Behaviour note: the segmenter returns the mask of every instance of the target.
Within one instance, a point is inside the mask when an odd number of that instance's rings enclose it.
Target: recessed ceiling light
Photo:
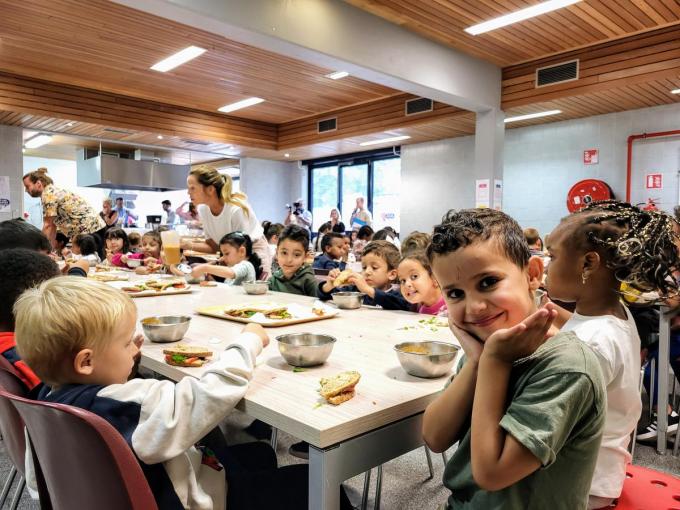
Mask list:
[[[31,149],[37,148],[49,143],[50,143],[51,139],[51,135],[43,134],[38,134],[26,140],[24,144],[26,148]]]
[[[68,122],[66,125],[66,127],[71,127],[75,125],[75,123],[73,122]]]
[[[671,93],[674,94],[680,94],[680,88],[672,90],[671,89]]]
[[[289,153],[285,153],[284,156],[285,158],[289,158],[290,156],[290,154]]]
[[[360,146],[367,146],[399,141],[404,140],[412,138],[407,135],[398,136],[387,138],[359,143]]]
[[[551,110],[547,111],[529,114],[505,118],[503,122],[507,123],[538,118],[554,115],[562,113],[562,110]]]
[[[247,99],[230,104],[218,108],[218,111],[225,113],[231,112],[237,110],[258,104],[265,101],[264,99],[257,97],[252,97]]]
[[[336,80],[349,76],[349,73],[345,71],[338,71],[325,75],[325,77],[335,80]]]
[[[162,135],[158,135],[157,138],[157,139],[162,140],[163,138],[163,136]]]
[[[509,25],[577,3],[582,0],[549,0],[487,21],[464,29],[468,33],[472,35],[477,35]]]
[[[187,62],[203,54],[206,50],[202,48],[194,46],[190,46],[182,50],[151,66],[151,69],[160,72],[166,72]]]

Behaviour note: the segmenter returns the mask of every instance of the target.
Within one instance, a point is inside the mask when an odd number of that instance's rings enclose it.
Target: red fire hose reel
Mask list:
[[[588,179],[576,183],[569,191],[567,197],[567,209],[572,213],[579,210],[592,202],[604,200],[608,200],[614,198],[611,188],[604,182],[600,180]]]

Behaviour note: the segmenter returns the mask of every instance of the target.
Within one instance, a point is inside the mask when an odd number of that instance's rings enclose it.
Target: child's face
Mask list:
[[[550,297],[565,302],[573,302],[577,300],[583,289],[581,276],[583,257],[576,253],[568,244],[573,230],[561,224],[550,236],[548,247],[550,261],[547,270],[546,286]]]
[[[106,245],[107,249],[114,253],[120,252],[123,249],[124,243],[123,239],[117,238],[107,238],[106,241]]]
[[[81,253],[80,246],[76,243],[74,242],[73,241],[71,250],[73,254],[78,255],[82,254]]]
[[[325,248],[326,254],[328,256],[332,259],[340,259],[345,253],[344,248],[345,244],[343,238],[333,238],[330,245]]]
[[[418,304],[422,303],[428,305],[433,305],[440,299],[441,293],[436,282],[430,275],[426,268],[419,262],[413,259],[406,259],[399,264],[398,271],[398,280],[400,284],[400,289],[403,296],[409,303]]]
[[[364,255],[361,260],[362,266],[362,274],[367,283],[372,287],[381,289],[391,284],[397,277],[397,271],[393,269],[390,270],[386,261],[374,253],[369,253],[368,255]]]
[[[357,239],[358,232],[356,231],[352,231],[351,236],[351,241],[356,241]]]
[[[126,382],[134,366],[134,358],[139,351],[133,340],[136,322],[136,315],[134,312],[126,315],[113,332],[109,341],[105,347],[95,350],[92,356],[92,371],[89,377],[90,383],[104,385],[121,384]]]
[[[445,255],[439,255],[435,257],[432,268],[446,301],[450,319],[457,327],[470,333],[483,342],[495,331],[516,325],[536,310],[528,270],[521,269],[503,253],[495,241],[491,239],[483,242],[477,242]]]
[[[145,257],[160,258],[161,247],[159,243],[154,239],[150,237],[142,237],[142,251]]]
[[[246,250],[245,246],[237,247],[233,246],[230,244],[220,244],[220,250],[222,254],[221,261],[224,264],[228,266],[233,266],[238,263],[246,259]]]
[[[344,255],[347,255],[349,252],[351,248],[351,242],[349,237],[343,237],[343,245]]]
[[[300,267],[304,264],[307,248],[300,243],[289,239],[285,239],[279,243],[277,249],[277,261],[282,270],[285,277],[290,279]]]

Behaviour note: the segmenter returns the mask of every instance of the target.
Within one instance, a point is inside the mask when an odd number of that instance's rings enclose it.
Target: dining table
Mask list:
[[[246,394],[236,409],[309,443],[309,509],[333,510],[339,508],[340,483],[423,445],[421,428],[424,409],[443,388],[449,375],[431,379],[415,377],[406,373],[398,361],[394,346],[403,341],[435,340],[459,345],[443,319],[411,312],[393,311],[364,306],[353,310],[340,310],[332,317],[301,324],[267,328],[270,343],[259,356]],[[134,298],[138,313],[138,331],[142,332],[141,320],[149,316],[186,315],[192,318],[182,343],[202,345],[217,353],[237,337],[245,325],[225,319],[197,314],[197,310],[206,307],[239,305],[262,302],[313,306],[316,298],[270,291],[264,295],[247,295],[242,287],[219,284],[214,287],[193,286],[192,292],[188,294]],[[336,339],[331,355],[322,365],[300,369],[287,364],[279,352],[277,336],[296,331],[330,335]],[[187,368],[168,365],[164,360],[163,349],[174,344],[152,343],[145,338],[140,365],[176,382],[184,377],[200,377],[209,366]],[[337,406],[326,403],[319,393],[319,380],[349,370],[357,371],[362,375],[353,398]],[[332,304],[326,304],[330,316],[336,311]]]

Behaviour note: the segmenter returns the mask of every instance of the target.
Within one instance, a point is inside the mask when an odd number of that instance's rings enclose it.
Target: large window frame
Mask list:
[[[336,207],[342,213],[341,207],[343,194],[343,167],[354,166],[366,164],[368,177],[366,199],[366,207],[373,215],[374,189],[374,163],[381,160],[396,159],[401,159],[401,147],[390,147],[390,148],[318,159],[303,161],[302,164],[307,165],[308,173],[308,194],[307,201],[310,210],[314,210],[314,184],[313,173],[315,169],[326,167],[337,167],[338,181]],[[351,231],[351,226],[345,223],[346,230]]]

